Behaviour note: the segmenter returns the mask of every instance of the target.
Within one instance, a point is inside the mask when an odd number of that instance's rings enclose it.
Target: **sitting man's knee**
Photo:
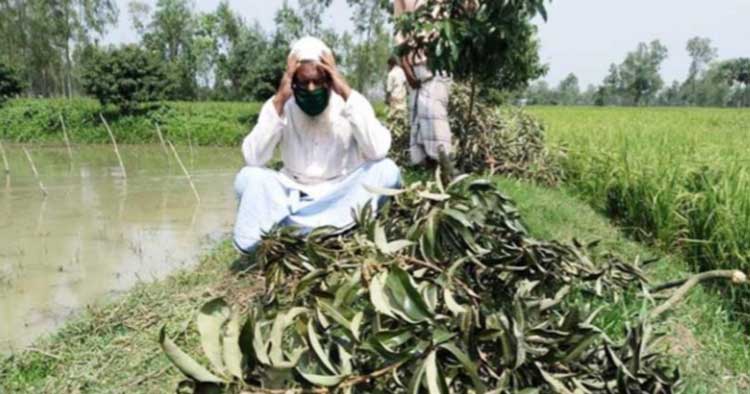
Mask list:
[[[236,176],[234,182],[235,192],[239,195],[241,195],[250,183],[257,184],[273,178],[274,174],[273,171],[262,167],[244,166]]]
[[[401,171],[399,166],[392,160],[388,158],[386,158],[378,161],[373,164],[374,168],[381,174],[381,178],[383,182],[382,186],[387,187],[395,187],[400,186],[401,182]]]

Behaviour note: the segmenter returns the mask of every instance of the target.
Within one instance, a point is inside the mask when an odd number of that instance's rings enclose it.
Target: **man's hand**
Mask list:
[[[273,104],[279,116],[283,116],[283,107],[287,100],[292,97],[293,93],[292,86],[292,81],[296,71],[299,66],[299,62],[296,55],[290,55],[287,60],[287,68],[278,88],[273,100]]]
[[[351,88],[343,77],[338,71],[336,67],[335,59],[332,53],[325,53],[321,58],[321,66],[331,79],[332,87],[333,91],[342,96],[344,100],[348,99],[351,93]]]

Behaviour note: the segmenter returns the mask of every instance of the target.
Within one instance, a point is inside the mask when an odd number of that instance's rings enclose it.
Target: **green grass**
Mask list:
[[[155,126],[158,122],[165,137],[175,143],[220,146],[233,146],[238,145],[254,123],[262,103],[250,102],[162,102],[150,110],[127,115],[119,114],[111,108],[102,108],[97,101],[83,98],[69,99],[22,99],[12,100],[0,107],[0,139],[13,142],[62,144],[63,140],[59,117],[61,113],[65,120],[70,139],[73,144],[110,143],[110,138],[99,117],[101,111],[110,124],[118,142],[125,144],[159,143]]]
[[[622,227],[641,239],[658,244],[671,251],[678,250],[699,270],[730,268],[750,269],[750,111],[730,109],[676,108],[597,108],[575,107],[538,107],[531,110],[547,124],[549,140],[552,144],[564,146],[569,152],[564,164],[568,185],[595,206],[617,221]]]
[[[246,306],[252,300],[260,281],[258,277],[233,273],[229,268],[236,256],[227,242],[219,246],[193,270],[180,272],[164,281],[140,285],[119,300],[90,307],[56,334],[35,344],[34,349],[0,361],[0,392],[19,393],[50,393],[69,392],[92,393],[151,393],[172,392],[180,376],[161,353],[156,341],[159,328],[166,323],[172,336],[178,336],[178,344],[195,355],[201,354],[193,325],[187,325],[199,305],[213,297],[225,294],[235,305]],[[683,347],[672,350],[687,379],[686,393],[739,393],[748,391],[746,372],[750,370],[750,356],[746,349],[748,344],[739,325],[728,320],[721,299],[713,293],[697,289],[673,316],[667,326],[673,333],[671,342]],[[507,194],[516,200],[527,225],[534,236],[542,238],[568,240],[574,237],[584,241],[602,239],[604,246],[628,258],[639,256],[652,256],[659,253],[626,239],[599,214],[564,190],[551,190],[512,180],[499,179],[499,184]],[[621,331],[623,321],[637,313],[638,300],[630,300],[626,303],[609,305],[600,322],[611,332]],[[667,256],[662,258],[651,273],[656,282],[687,275],[687,265],[676,257]],[[407,174],[409,179],[419,178],[413,174]]]

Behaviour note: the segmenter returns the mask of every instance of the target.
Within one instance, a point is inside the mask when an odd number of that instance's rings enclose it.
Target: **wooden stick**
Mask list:
[[[72,162],[73,159],[71,146],[69,138],[66,129],[65,123],[63,117],[61,113],[59,113],[59,117],[61,124],[63,132],[64,141],[65,141],[69,158]]]
[[[121,170],[124,178],[127,178],[126,170],[119,151],[117,143],[113,134],[106,120],[100,112],[100,118],[104,124],[111,138],[114,148],[115,153],[118,159]]]
[[[200,202],[200,197],[196,188],[194,184],[191,176],[181,160],[174,146],[171,141],[167,141],[178,163],[182,169],[189,182],[197,201]]]
[[[4,165],[5,173],[8,174],[10,173],[10,170],[8,162],[5,151],[1,140],[0,143],[0,155],[2,155],[2,157]]]
[[[29,152],[26,147],[23,147],[23,150],[31,166],[33,172],[39,184],[40,189],[45,197],[46,195],[47,197],[48,193],[47,190],[43,184],[39,176],[39,174],[31,156]]]
[[[744,284],[748,283],[748,278],[742,271],[736,270],[715,270],[701,273],[688,278],[674,293],[669,299],[653,310],[648,315],[648,319],[653,319],[672,308],[685,298],[688,292],[695,286],[703,281],[714,279],[726,279],[731,280],[733,284]]]
[[[167,156],[169,155],[162,132],[158,123],[155,124],[156,127],[157,135],[159,139],[164,152]]]
[[[193,168],[194,156],[191,132],[188,128],[188,139],[190,155],[190,159],[191,169]]]

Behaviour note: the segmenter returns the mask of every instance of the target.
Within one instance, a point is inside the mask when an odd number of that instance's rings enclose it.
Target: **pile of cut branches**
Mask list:
[[[487,171],[491,174],[501,174],[519,178],[532,180],[547,185],[556,185],[562,178],[561,166],[557,165],[563,150],[550,148],[545,144],[545,130],[543,124],[531,115],[519,108],[499,108],[477,100],[472,104],[469,88],[466,84],[456,83],[452,89],[449,110],[449,117],[451,129],[454,136],[454,153],[453,158],[456,170],[463,173],[473,173]],[[393,135],[392,155],[397,162],[403,165],[408,164],[409,136],[409,120],[402,116],[389,116],[386,122]]]
[[[393,197],[376,218],[368,208],[357,213],[357,227],[345,236],[323,228],[302,236],[290,228],[279,228],[267,235],[258,249],[254,268],[265,274],[266,292],[245,319],[219,298],[203,306],[197,322],[204,350],[215,372],[208,371],[176,347],[162,330],[161,342],[167,355],[188,379],[181,384],[189,392],[302,393],[566,393],[674,393],[679,384],[679,373],[668,366],[665,353],[655,350],[652,328],[656,315],[647,315],[632,324],[623,341],[613,341],[595,323],[597,312],[580,300],[614,301],[629,291],[647,290],[646,279],[639,266],[598,251],[595,245],[538,241],[528,235],[513,204],[488,181],[462,176],[444,185],[436,175],[436,181],[415,183],[404,190],[375,190]],[[669,287],[695,285],[676,282]]]

